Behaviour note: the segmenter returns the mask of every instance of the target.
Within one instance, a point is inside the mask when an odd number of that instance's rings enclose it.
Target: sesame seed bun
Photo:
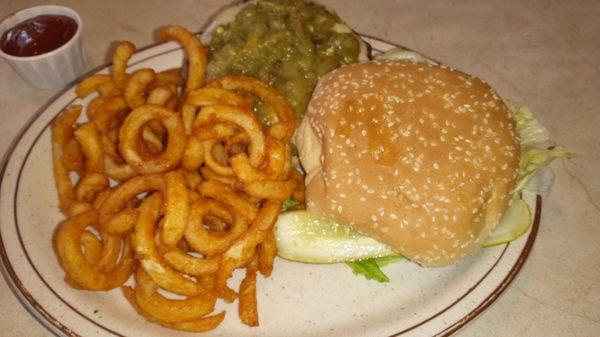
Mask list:
[[[307,173],[306,182],[307,209],[313,213],[334,219],[389,245],[404,256],[424,266],[442,266],[451,264],[475,252],[495,227],[508,206],[516,180],[519,160],[519,145],[514,123],[504,103],[490,87],[480,79],[443,66],[406,61],[370,61],[339,68],[323,77],[314,92],[305,117],[297,133],[296,142],[302,164]]]

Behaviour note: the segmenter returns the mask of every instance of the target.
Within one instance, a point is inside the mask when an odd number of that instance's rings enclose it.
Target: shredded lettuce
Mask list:
[[[521,146],[527,146],[540,144],[548,140],[549,140],[549,131],[536,119],[534,117],[532,113],[528,108],[522,107],[507,99],[504,100],[504,101],[516,123],[517,132],[519,136]]]
[[[539,195],[543,197],[543,198],[547,197],[550,193],[551,188],[554,181],[555,176],[553,171],[551,167],[546,167],[531,177],[525,186],[524,191],[527,191],[535,195]]]
[[[374,59],[381,60],[406,60],[418,62],[427,62],[435,64],[438,63],[431,60],[416,52],[412,51],[402,48],[394,48],[386,52],[376,55]]]
[[[560,158],[569,158],[574,155],[566,151],[559,147],[542,148],[541,144],[549,140],[549,132],[533,115],[531,111],[527,108],[522,107],[509,100],[504,100],[512,116],[516,123],[517,132],[520,138],[521,152],[521,157],[519,165],[519,174],[515,191],[515,195],[518,195],[527,185],[530,180],[539,172],[548,166],[554,160]],[[548,191],[549,187],[547,182],[545,187]]]
[[[299,205],[301,203],[290,198],[289,196],[288,198],[282,205],[281,212],[284,212],[295,206]]]
[[[520,163],[519,164],[519,174],[515,191],[517,193],[521,192],[527,185],[530,179],[556,159],[561,158],[569,158],[573,156],[573,154],[565,151],[560,147],[554,147],[549,149],[531,148],[522,150]]]
[[[389,279],[381,269],[381,267],[391,263],[397,262],[403,259],[403,256],[399,255],[391,256],[375,258],[357,261],[347,262],[347,265],[353,269],[354,274],[362,275],[368,280],[374,280],[380,282],[380,283],[389,282]]]

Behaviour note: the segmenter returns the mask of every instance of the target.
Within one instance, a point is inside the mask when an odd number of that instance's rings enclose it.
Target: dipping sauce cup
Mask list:
[[[39,88],[51,88],[66,85],[80,76],[85,71],[85,62],[82,49],[81,36],[83,25],[81,18],[75,11],[67,7],[51,5],[45,5],[26,8],[6,16],[0,24],[0,38],[10,29],[25,21],[41,15],[65,16],[74,20],[77,26],[75,31],[70,38],[57,48],[37,55],[27,56],[11,55],[0,47],[0,54],[22,78],[30,84]],[[62,34],[56,32],[57,26],[49,26],[53,31],[51,35],[55,37]],[[71,29],[74,27],[64,26],[64,29]]]

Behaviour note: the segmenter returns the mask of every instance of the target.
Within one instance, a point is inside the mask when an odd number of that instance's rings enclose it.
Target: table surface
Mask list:
[[[556,178],[551,194],[545,200],[540,231],[533,250],[523,270],[500,298],[486,312],[457,334],[461,337],[482,336],[600,336],[600,157],[599,153],[600,103],[600,1],[545,1],[469,0],[465,1],[321,0],[334,9],[359,32],[401,44],[462,70],[486,79],[502,95],[531,107],[541,121],[550,131],[554,142],[578,154],[573,160],[556,162],[552,165]],[[153,30],[163,25],[178,23],[192,30],[199,30],[211,14],[225,2],[217,0],[200,0],[70,1],[54,0],[78,11],[84,21],[83,42],[92,68],[107,62],[108,48],[116,40],[130,40],[140,47],[153,43]],[[38,90],[24,83],[5,61],[0,61],[0,117],[0,153],[4,153],[19,130],[37,110],[62,89]],[[0,336],[18,336],[39,337],[52,335],[22,307],[2,279],[0,283]],[[45,1],[5,0],[0,2],[0,16]]]

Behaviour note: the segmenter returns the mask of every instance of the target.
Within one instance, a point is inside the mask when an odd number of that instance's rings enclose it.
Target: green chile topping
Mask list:
[[[235,20],[216,28],[211,40],[208,53],[207,81],[226,75],[241,75],[255,77],[273,86],[285,95],[293,109],[295,116],[299,118],[303,115],[319,77],[342,65],[356,62],[360,51],[360,45],[357,37],[350,33],[336,33],[333,29],[334,25],[341,22],[340,18],[319,5],[303,0],[261,0],[255,4],[247,5],[236,16]],[[258,104],[255,108],[262,122],[268,124],[274,121],[274,114],[267,106]]]

